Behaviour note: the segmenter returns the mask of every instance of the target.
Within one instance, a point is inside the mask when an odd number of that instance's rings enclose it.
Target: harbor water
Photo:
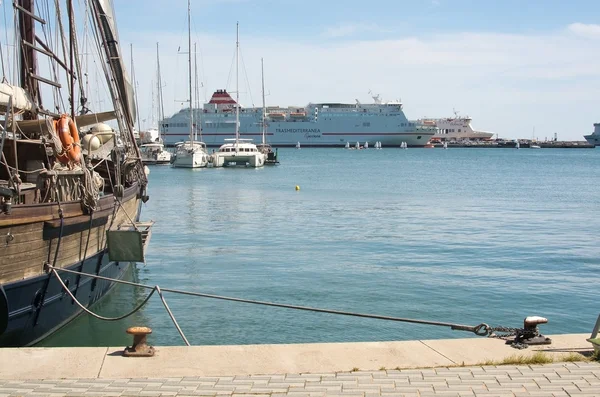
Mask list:
[[[137,264],[129,278],[144,284],[243,298],[368,313],[474,325],[481,323],[519,327],[527,315],[547,316],[549,323],[541,328],[547,334],[590,332],[600,309],[597,294],[600,283],[600,150],[564,149],[420,149],[347,150],[341,149],[279,149],[281,165],[256,169],[174,169],[168,166],[151,166],[149,199],[142,211],[142,218],[156,221],[145,265]],[[190,343],[197,345],[374,341],[468,337],[468,333],[438,327],[320,314],[164,293],[168,303]],[[152,327],[151,343],[157,345],[182,345],[181,340],[157,295],[147,305],[127,319],[108,323],[83,315],[39,344],[43,346],[124,346],[132,341],[124,330],[133,324]],[[121,285],[92,309],[105,316],[117,316],[132,310],[149,291]]]

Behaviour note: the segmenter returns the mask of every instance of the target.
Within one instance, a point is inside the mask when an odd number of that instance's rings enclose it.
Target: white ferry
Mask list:
[[[408,120],[403,111],[402,102],[382,102],[377,94],[372,104],[361,104],[326,103],[310,104],[305,107],[266,107],[266,141],[273,146],[284,147],[295,147],[299,144],[303,147],[344,147],[347,142],[381,142],[383,147],[400,147],[403,141],[410,147],[424,146],[436,132],[436,127]],[[193,126],[208,146],[215,147],[221,146],[225,140],[235,138],[236,124],[235,110],[238,105],[226,90],[217,90],[202,109],[194,109],[194,120],[202,120]],[[174,146],[189,136],[189,109],[183,109],[171,117],[160,122],[161,136],[166,146]],[[263,108],[243,108],[239,106],[239,124],[240,138],[262,140],[262,120]]]
[[[600,146],[600,123],[594,123],[594,129],[593,133],[589,135],[585,135],[584,137],[589,144],[596,146]]]

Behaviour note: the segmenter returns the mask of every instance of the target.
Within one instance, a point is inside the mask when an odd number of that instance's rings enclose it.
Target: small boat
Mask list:
[[[276,148],[274,152],[270,144],[258,144],[256,146],[259,151],[265,155],[265,160],[264,164],[267,165],[274,165],[279,164],[278,157],[278,153]]]
[[[235,138],[231,139],[225,139],[226,143],[220,146],[219,150],[212,154],[210,161],[214,167],[233,166],[239,166],[262,167],[265,163],[266,155],[258,149],[256,145],[250,142],[252,139],[240,139],[239,124],[239,106],[235,106],[236,116]],[[239,56],[239,25],[237,25],[236,32],[236,76],[238,72]],[[236,103],[239,103],[239,88],[236,82]]]
[[[165,150],[164,149],[164,145],[160,143],[150,143],[148,144],[144,144],[140,146],[140,150],[142,162],[147,165],[168,164],[171,160],[171,153]]]
[[[184,142],[176,146],[175,152],[170,161],[172,166],[176,168],[198,168],[207,167],[209,160],[209,156],[204,142],[191,140]]]
[[[268,114],[268,117],[273,120],[285,120],[286,118],[286,114],[281,112],[272,112]]]
[[[541,149],[541,147],[539,145],[535,144],[531,144],[530,147],[532,149]]]
[[[345,149],[350,149],[350,145],[349,142],[346,142],[345,147]]]
[[[291,118],[298,119],[305,118],[306,116],[306,112],[304,111],[298,111],[296,112],[291,112],[290,115]]]
[[[221,146],[218,151],[212,154],[211,161],[213,167],[236,166],[241,166],[260,167],[264,166],[266,157],[265,154],[258,150],[257,146],[243,139],[235,138],[237,139],[225,139],[232,142],[226,143]]]
[[[209,161],[209,157],[205,143],[194,139],[197,132],[195,127],[193,106],[190,105],[189,112],[189,140],[176,147],[175,155],[171,160],[172,167],[177,168],[200,168],[207,167]],[[188,21],[188,43],[189,48],[188,55],[188,83],[190,104],[193,104],[194,99],[192,81],[191,55],[192,51],[191,44],[191,27]],[[189,22],[189,9],[188,7],[188,20]]]
[[[369,147],[369,146],[368,142],[365,142],[364,147],[364,149],[368,149]]]
[[[356,142],[355,146],[355,150],[356,148],[357,150],[361,149],[359,142]]]
[[[262,143],[256,146],[258,150],[265,155],[265,165],[275,165],[280,163],[277,159],[278,156],[277,149],[274,153],[270,144],[268,144],[266,140],[267,132],[267,123],[265,119],[266,109],[265,105],[264,82],[264,71],[263,60],[261,57],[261,70],[262,92],[262,120],[261,124],[262,130]]]
[[[296,149],[300,149],[301,147],[300,142],[297,142],[296,147]]]

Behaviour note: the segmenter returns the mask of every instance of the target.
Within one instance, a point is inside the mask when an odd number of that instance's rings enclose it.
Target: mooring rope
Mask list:
[[[244,303],[306,311],[374,319],[419,324],[449,327],[453,330],[469,331],[474,333],[479,336],[491,336],[494,329],[485,323],[474,326],[444,322],[379,315],[373,314],[352,312],[295,305],[264,301],[245,299],[219,295],[210,294],[166,288],[161,289],[157,286],[153,286],[91,274],[83,273],[72,270],[48,266],[53,272],[60,271],[87,276],[122,284],[148,289],[159,292],[164,305],[185,342],[189,345],[183,333],[177,324],[160,291],[192,296]],[[144,305],[152,293],[146,299],[132,314]],[[93,314],[89,310],[83,309],[88,313]],[[63,288],[67,287],[61,281]],[[119,318],[124,318],[128,316],[123,316]]]
[[[105,317],[97,314],[91,311],[82,304],[74,295],[61,279],[56,270],[60,270],[80,275],[81,276],[87,276],[94,277],[110,281],[116,282],[121,280],[107,278],[102,276],[68,270],[49,266],[49,267],[58,280],[62,287],[79,307],[87,313],[98,319],[106,321],[116,321],[124,319],[132,315],[141,309],[149,300],[152,295],[156,292],[158,293],[165,308],[180,335],[187,346],[190,346],[190,344],[182,331],[163,296],[159,286],[149,287],[151,286],[143,286],[143,287],[153,289],[144,300],[134,309],[128,313],[117,317]]]

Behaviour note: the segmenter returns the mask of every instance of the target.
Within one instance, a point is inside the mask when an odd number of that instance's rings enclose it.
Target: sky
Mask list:
[[[456,110],[460,115],[472,117],[474,129],[497,133],[500,138],[552,138],[555,132],[560,140],[579,140],[593,131],[593,123],[600,121],[600,0],[557,1],[553,0],[416,0],[342,1],[192,0],[192,40],[197,46],[198,71],[203,100],[208,100],[215,89],[236,90],[234,65],[236,22],[240,23],[240,99],[242,106],[261,106],[261,57],[264,61],[267,105],[302,106],[310,102],[372,103],[370,91],[386,100],[402,100],[407,118],[450,117]],[[130,44],[132,49],[142,128],[153,124],[153,99],[158,91],[156,42],[160,47],[161,83],[167,117],[185,106],[188,97],[187,68],[187,0],[115,0],[115,8],[120,39],[129,66]]]

